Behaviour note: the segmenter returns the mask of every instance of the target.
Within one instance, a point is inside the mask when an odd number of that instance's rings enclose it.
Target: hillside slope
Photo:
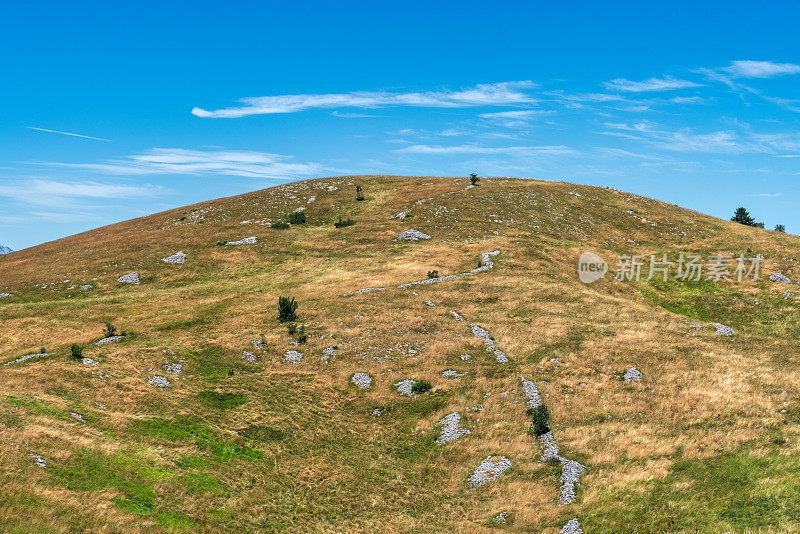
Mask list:
[[[800,511],[797,341],[800,336],[794,287],[767,279],[778,271],[797,281],[797,237],[738,225],[647,198],[610,189],[522,179],[485,178],[472,188],[466,178],[359,176],[304,181],[151,215],[9,254],[0,258],[0,360],[0,453],[0,523],[20,532],[264,531],[387,532],[555,532],[574,518],[587,532],[790,531]],[[759,281],[617,281],[611,273],[592,285],[579,282],[576,265],[583,251],[597,252],[612,265],[619,254],[764,255]],[[563,462],[541,460],[549,438],[529,435],[532,417],[525,408],[545,403]],[[276,319],[278,296],[295,297],[307,340]],[[410,396],[397,392],[396,382],[429,381],[434,390]],[[281,229],[269,227],[302,207],[308,222]],[[98,346],[108,321],[125,335]],[[432,238],[398,242],[396,235],[412,228]],[[643,373],[640,381],[626,383],[621,376],[631,366]],[[490,481],[471,477],[486,458]],[[717,335],[712,322],[733,327],[734,336]],[[139,284],[122,284],[117,278],[136,271]],[[179,251],[186,255],[185,264],[161,261]],[[407,283],[460,273],[470,274],[414,285]],[[69,357],[73,343],[81,347],[83,360]],[[356,201],[355,185],[363,186],[365,201]],[[223,245],[254,236],[256,243]],[[356,224],[336,228],[340,218]]]

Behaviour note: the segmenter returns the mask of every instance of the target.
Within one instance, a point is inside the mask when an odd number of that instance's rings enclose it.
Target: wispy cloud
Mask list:
[[[519,146],[497,147],[487,147],[479,145],[468,144],[464,145],[441,146],[433,145],[414,145],[395,150],[394,152],[433,155],[461,155],[468,154],[491,155],[495,154],[502,155],[556,155],[571,154],[575,152],[571,149],[563,145],[543,146]]]
[[[88,170],[100,173],[123,175],[179,174],[186,175],[224,175],[257,178],[267,178],[286,179],[313,176],[326,170],[323,166],[313,163],[296,163],[291,161],[292,157],[277,154],[253,151],[165,149],[161,148],[154,148],[144,153],[128,156],[124,158],[103,163],[70,164],[62,163],[50,163],[50,165]]]
[[[153,196],[159,194],[164,191],[163,187],[150,185],[133,185],[91,181],[68,181],[70,182],[38,179],[20,181],[13,184],[0,185],[0,196],[35,205],[59,205],[73,200],[92,199],[124,199]]]
[[[754,153],[773,154],[777,152],[796,150],[800,149],[800,135],[793,133],[766,134],[753,131],[748,125],[740,125],[739,130],[723,130],[705,133],[699,133],[690,128],[683,128],[676,130],[670,130],[647,121],[643,121],[635,124],[605,122],[609,130],[597,133],[637,140],[661,149],[680,152],[737,153]]]
[[[379,115],[375,115],[360,113],[341,112],[336,110],[331,113],[331,115],[341,118],[379,118]]]
[[[755,61],[748,60],[744,61],[733,61],[730,66],[720,69],[735,77],[752,78],[767,78],[782,75],[800,73],[800,65],[788,63],[776,63],[768,61]]]
[[[33,130],[51,133],[61,134],[64,135],[89,139],[103,141],[110,141],[112,140],[85,135],[67,132],[59,131],[30,126],[26,127]]]
[[[527,109],[525,110],[517,110],[497,112],[480,113],[479,117],[499,126],[510,128],[519,128],[524,127],[530,124],[530,120],[538,116],[550,115],[555,111],[547,110],[533,110]]]
[[[523,90],[536,87],[531,81],[516,81],[490,84],[481,84],[471,88],[455,91],[450,90],[400,93],[386,92],[356,92],[336,94],[306,94],[252,97],[240,99],[243,106],[233,107],[209,111],[199,108],[194,108],[191,113],[199,117],[216,118],[234,118],[260,114],[292,113],[317,108],[342,108],[346,107],[365,108],[377,108],[395,106],[430,107],[450,108],[530,103],[535,100]]]
[[[676,79],[668,76],[664,78],[652,78],[648,80],[640,81],[632,81],[622,78],[612,80],[603,84],[606,88],[613,91],[630,92],[648,92],[674,90],[679,89],[696,87],[700,87],[700,84],[686,80]]]
[[[669,99],[669,103],[680,104],[701,104],[705,103],[705,98],[698,96],[693,96],[691,97],[674,97]]]

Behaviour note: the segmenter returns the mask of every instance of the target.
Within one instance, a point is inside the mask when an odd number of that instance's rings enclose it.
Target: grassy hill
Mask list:
[[[744,226],[616,190],[563,183],[487,177],[471,188],[467,178],[359,176],[305,181],[182,208],[116,224],[0,257],[0,322],[0,421],[0,523],[7,532],[264,532],[555,532],[575,517],[586,532],[780,532],[797,530],[800,502],[798,304],[791,285],[774,283],[766,277],[780,271],[796,281],[798,237]],[[757,281],[616,281],[612,273],[590,286],[577,280],[577,257],[589,249],[612,261],[620,254],[763,254],[762,277]],[[559,504],[561,465],[541,460],[542,442],[530,434],[523,377],[537,386],[563,457],[585,466],[573,504]],[[488,456],[504,456],[513,464],[501,476],[475,489],[467,480]],[[455,411],[468,434],[441,445],[439,420]],[[277,321],[278,296],[296,298],[298,319],[290,324]],[[399,394],[394,384],[405,379],[431,382],[433,390],[413,396]],[[491,250],[491,268],[429,284],[399,285],[474,270]],[[281,229],[269,227],[302,207],[308,222]],[[474,322],[509,359],[503,364],[471,327]],[[430,240],[396,241],[397,234],[411,228],[432,236]],[[107,321],[125,336],[98,346]],[[359,371],[371,375],[371,386],[362,390],[350,378]],[[625,383],[621,377],[630,366],[642,372],[641,382]],[[733,327],[734,336],[717,336],[711,322]],[[160,261],[179,251],[187,255],[183,265]],[[119,283],[119,276],[138,272],[139,285]],[[254,235],[256,244],[223,245]],[[69,356],[74,343],[82,349],[83,360]],[[357,202],[355,186],[362,185],[365,199]],[[356,224],[337,228],[340,218]]]

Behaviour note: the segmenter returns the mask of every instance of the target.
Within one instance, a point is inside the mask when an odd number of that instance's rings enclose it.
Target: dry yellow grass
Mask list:
[[[407,532],[556,531],[567,519],[578,517],[588,532],[739,531],[794,532],[800,487],[794,482],[798,468],[797,343],[796,302],[769,281],[690,285],[617,282],[610,277],[588,287],[578,281],[575,267],[580,253],[590,249],[610,259],[620,253],[763,253],[765,275],[780,270],[796,278],[797,237],[744,227],[628,193],[564,183],[492,178],[466,190],[467,178],[340,177],[297,183],[148,216],[0,257],[0,290],[15,294],[0,301],[0,354],[5,362],[45,347],[56,356],[0,368],[1,522],[12,531],[232,531]],[[559,468],[539,462],[519,384],[521,376],[537,381],[563,453],[587,465],[576,504],[557,505]],[[282,362],[291,337],[274,316],[280,295],[294,296],[309,336],[300,365]],[[511,472],[476,491],[467,489],[466,479],[481,459],[499,453],[515,462]],[[493,270],[435,284],[398,289],[400,283],[474,269],[482,252],[500,250]],[[433,445],[439,418],[459,410],[472,434],[445,446]],[[192,420],[192,432],[212,432],[214,438],[167,438],[149,426],[154,421]],[[202,403],[197,394],[209,390],[246,395],[245,405],[224,410]],[[403,378],[428,379],[437,391],[412,399],[398,396],[392,385]],[[500,365],[466,326],[473,321],[487,329],[511,361]],[[95,348],[106,320],[131,333],[125,341]],[[303,205],[309,223],[281,231],[267,226]],[[220,459],[214,448],[226,444],[258,450],[262,457]],[[124,474],[117,482],[75,481],[81,472],[104,473],[107,465]],[[243,430],[256,424],[280,430],[284,439],[254,440]],[[67,357],[70,344],[81,343],[100,366],[85,366]],[[399,243],[392,237],[410,227],[434,236],[430,241]],[[243,363],[241,356],[255,338],[266,344],[256,364]],[[348,380],[358,370],[375,378],[372,389],[359,392]],[[630,365],[643,371],[643,382],[625,386],[618,376]],[[715,320],[736,328],[733,338],[718,337],[707,325]],[[219,248],[216,243],[257,235],[257,245]],[[189,255],[185,265],[168,265],[158,260],[180,250]],[[140,273],[141,286],[124,286],[115,280],[131,270]],[[160,370],[165,360],[185,362],[179,378]],[[155,374],[169,376],[172,387],[158,390],[146,381]],[[501,511],[511,512],[509,524],[494,527],[489,520]],[[461,379],[445,379],[440,373],[448,367],[469,373]],[[29,456],[34,450],[49,462],[46,469],[37,468]],[[338,217],[356,219],[354,227],[333,228]],[[729,472],[744,477],[745,489],[723,489],[737,482]],[[363,185],[367,201],[355,202],[355,183]],[[327,364],[321,358],[324,347],[339,347]],[[357,289],[378,286],[387,290],[344,296]],[[388,219],[404,209],[413,215],[403,220]],[[375,406],[390,408],[379,418],[370,415]],[[467,322],[455,321],[449,310],[456,310]],[[91,291],[69,287],[92,283]],[[187,454],[204,460],[187,464]]]

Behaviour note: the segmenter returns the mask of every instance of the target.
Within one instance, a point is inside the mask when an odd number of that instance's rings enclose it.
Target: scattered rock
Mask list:
[[[0,293],[0,298],[4,298],[9,297],[14,295],[11,293]]]
[[[472,489],[476,489],[486,483],[494,481],[512,466],[512,462],[504,456],[488,456],[478,466],[468,480],[468,484]]]
[[[139,274],[136,272],[132,272],[121,276],[118,278],[118,282],[123,283],[136,285],[140,285]]]
[[[182,372],[183,367],[181,363],[171,363],[163,365],[163,368],[166,372],[171,374],[178,375]]]
[[[86,423],[85,422],[85,420],[81,414],[75,412],[71,412],[70,415],[75,419],[80,422]]]
[[[95,343],[96,346],[101,346],[105,344],[118,341],[124,338],[125,336],[118,335],[116,336],[112,336],[104,338]]]
[[[169,380],[163,376],[157,375],[148,379],[148,381],[151,385],[162,388],[171,386]]]
[[[534,408],[542,403],[542,401],[536,385],[532,381],[522,378],[523,391],[524,395],[527,399],[527,407]]]
[[[720,323],[713,323],[712,325],[716,330],[716,335],[730,336],[734,335],[733,329]]]
[[[413,229],[409,229],[398,234],[395,239],[398,240],[405,240],[416,241],[422,239],[431,239],[431,236],[418,231]]]
[[[244,360],[249,363],[253,363],[255,362],[257,357],[256,356],[253,352],[247,351],[243,351],[243,355],[242,355]]]
[[[407,217],[408,213],[409,212],[403,211],[400,212],[389,219],[404,219]]]
[[[465,353],[463,354],[462,354],[460,358],[464,361],[468,361],[471,359],[471,355]]]
[[[89,284],[84,284],[86,285],[80,285],[78,288],[79,290],[84,291],[89,290],[93,288],[93,285]]]
[[[82,357],[82,363],[85,365],[95,366],[99,366],[99,362],[93,359],[88,357],[84,357],[83,359]]]
[[[256,244],[257,240],[256,236],[252,236],[236,241],[226,242],[225,245],[228,246],[232,246],[245,245]]]
[[[186,259],[186,254],[182,252],[178,252],[174,254],[164,258],[163,257],[161,261],[172,264],[181,264],[185,263]]]
[[[771,275],[770,275],[769,279],[774,282],[783,284],[791,282],[790,278],[780,273],[775,273]]]
[[[383,414],[385,410],[377,407],[373,410],[372,415],[375,416],[379,416]]]
[[[470,430],[460,427],[461,416],[458,412],[454,412],[447,415],[437,423],[442,426],[442,429],[440,435],[434,442],[438,444],[444,444],[464,436],[470,434]]]
[[[38,467],[42,468],[46,468],[47,467],[47,463],[39,454],[35,453],[31,453],[30,456],[34,461]]]
[[[623,379],[625,383],[631,383],[640,381],[642,378],[642,374],[639,370],[634,367],[631,367],[626,370],[624,374]]]
[[[442,376],[448,378],[459,378],[465,376],[468,372],[464,372],[460,373],[455,370],[449,369],[442,372]]]
[[[370,388],[372,384],[373,380],[369,374],[361,372],[357,372],[352,376],[351,381],[358,387],[363,389]]]
[[[336,355],[337,349],[337,348],[333,346],[331,347],[326,347],[323,351],[323,355],[321,359],[324,363],[328,362],[330,358]]]
[[[565,525],[560,529],[560,534],[584,534],[580,526],[579,522],[577,518],[573,518],[565,523]]]
[[[288,350],[284,356],[284,361],[292,364],[296,364],[300,362],[303,357],[303,353],[295,350]]]
[[[424,303],[427,305],[432,307],[436,304],[429,300],[425,300]]]
[[[412,388],[415,383],[415,381],[411,379],[406,379],[393,384],[398,392],[398,393],[412,397],[415,396],[412,392]]]
[[[508,512],[501,512],[492,518],[491,521],[494,524],[499,525],[503,525],[507,523]]]

